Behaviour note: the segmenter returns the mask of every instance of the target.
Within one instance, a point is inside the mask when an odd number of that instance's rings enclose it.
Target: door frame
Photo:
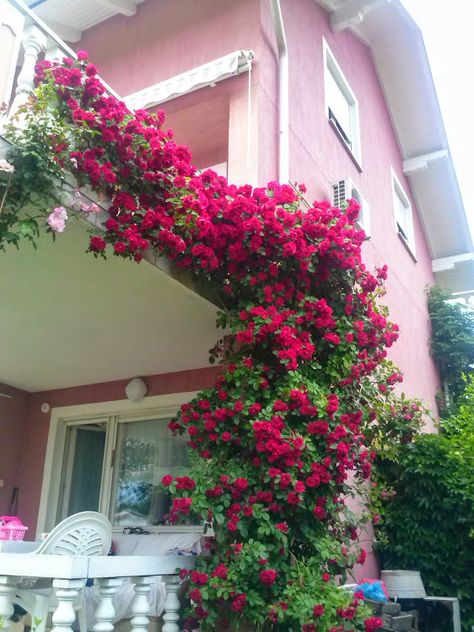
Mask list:
[[[181,405],[188,402],[197,395],[196,391],[145,397],[141,402],[132,402],[126,399],[59,407],[52,408],[44,466],[42,485],[36,532],[36,537],[49,530],[55,525],[57,515],[60,487],[61,475],[63,464],[67,423],[74,422],[87,422],[100,421],[117,415],[139,418],[146,416],[172,416],[177,413]],[[113,474],[113,451],[110,447],[110,441],[114,446],[116,437],[108,436],[106,440],[104,466],[100,504],[100,511],[108,515]]]

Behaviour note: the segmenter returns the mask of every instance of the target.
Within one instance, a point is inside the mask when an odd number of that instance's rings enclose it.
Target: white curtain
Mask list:
[[[177,476],[186,474],[189,468],[188,452],[186,444],[187,436],[173,436],[167,426],[169,420],[151,420],[147,421],[119,423],[118,458],[114,489],[115,506],[114,517],[114,525],[135,526],[153,525],[162,523],[170,505],[168,493],[158,485],[165,474]]]

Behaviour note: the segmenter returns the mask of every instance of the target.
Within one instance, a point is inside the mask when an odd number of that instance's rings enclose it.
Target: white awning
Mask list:
[[[148,87],[124,98],[126,105],[131,109],[146,109],[207,86],[214,86],[217,82],[250,70],[254,52],[247,50],[239,50],[227,55]]]

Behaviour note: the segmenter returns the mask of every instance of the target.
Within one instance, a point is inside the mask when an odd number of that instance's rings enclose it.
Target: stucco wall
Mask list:
[[[436,410],[434,395],[438,387],[438,376],[429,354],[429,322],[424,288],[433,283],[430,254],[408,180],[403,174],[401,153],[369,47],[349,31],[334,33],[330,27],[328,14],[313,0],[281,0],[290,60],[290,180],[307,183],[309,199],[331,199],[331,182],[350,177],[370,207],[371,239],[364,246],[365,261],[370,268],[387,264],[390,270],[385,301],[390,308],[391,318],[401,327],[400,339],[389,354],[405,374],[404,390],[411,396],[421,397]],[[277,54],[268,1],[261,0],[262,45],[259,57],[261,93],[260,107],[259,178],[263,183],[276,177],[278,145],[274,131],[277,124]],[[323,36],[329,46],[357,98],[359,106],[362,164],[362,172],[359,171],[327,120],[324,97]],[[414,261],[396,233],[393,203],[391,167],[396,174],[411,201],[413,210],[417,262]]]
[[[16,485],[17,474],[23,466],[20,456],[24,435],[25,419],[29,395],[24,391],[0,384],[1,393],[12,397],[0,397],[0,436],[1,444],[0,475],[3,485],[0,489],[0,515],[8,514],[13,489]]]
[[[309,199],[329,199],[332,181],[350,176],[370,207],[371,239],[364,247],[365,260],[370,267],[387,264],[390,272],[386,302],[401,330],[401,339],[389,354],[405,373],[405,392],[421,397],[434,407],[438,378],[428,350],[429,326],[424,288],[433,283],[430,255],[408,181],[403,174],[400,150],[369,48],[348,30],[333,34],[327,13],[313,0],[281,0],[290,57],[290,180],[307,183]],[[184,122],[186,110],[191,120],[181,126],[187,130],[180,142],[189,141],[201,166],[221,155],[220,149],[228,141],[230,179],[238,182],[246,179],[260,185],[277,177],[278,136],[277,126],[278,70],[276,43],[268,0],[202,0],[198,2],[154,0],[140,4],[135,18],[118,16],[87,31],[79,46],[88,49],[104,77],[122,96],[238,49],[253,49],[256,53],[253,81],[251,151],[252,168],[246,168],[247,82],[245,76],[224,81],[215,88],[205,88],[164,105],[172,120]],[[359,102],[362,161],[362,173],[358,170],[327,120],[324,99],[323,36],[327,42]],[[417,263],[413,260],[396,234],[392,193],[391,168],[395,171],[413,205]],[[198,152],[207,131],[223,135],[223,123],[214,121],[227,115],[228,136],[204,157]],[[203,112],[202,116],[192,118],[194,112]],[[214,100],[216,108],[207,107]]]

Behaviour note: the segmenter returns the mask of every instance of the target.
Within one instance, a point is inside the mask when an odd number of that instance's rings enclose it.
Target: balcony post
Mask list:
[[[84,588],[86,579],[53,579],[53,588],[55,596],[58,601],[57,607],[52,616],[52,632],[72,632],[72,625],[76,618],[74,604],[78,596],[80,590]]]
[[[14,610],[13,605],[13,599],[17,578],[6,576],[0,576],[0,628],[3,630],[7,630],[11,625],[10,617],[12,616]]]
[[[97,580],[98,584],[98,590],[101,598],[95,613],[96,624],[92,627],[94,632],[113,632],[114,628],[113,622],[115,615],[115,610],[113,600],[118,588],[123,582],[123,578],[106,578]]]
[[[24,60],[22,68],[18,76],[14,100],[10,111],[10,115],[15,114],[20,106],[26,102],[34,87],[35,66],[38,60],[39,55],[46,47],[47,41],[47,37],[35,24],[30,24],[24,30],[22,44],[24,55]]]
[[[131,579],[134,585],[135,597],[133,601],[131,609],[133,614],[131,621],[131,632],[148,632],[149,620],[148,616],[150,611],[149,595],[151,588],[151,583],[156,579],[152,577],[135,577]]]
[[[180,607],[180,603],[178,593],[181,585],[178,576],[173,575],[161,578],[165,581],[166,587],[166,595],[164,605],[163,624],[162,632],[179,632],[179,627],[178,622],[180,617],[179,613]]]

